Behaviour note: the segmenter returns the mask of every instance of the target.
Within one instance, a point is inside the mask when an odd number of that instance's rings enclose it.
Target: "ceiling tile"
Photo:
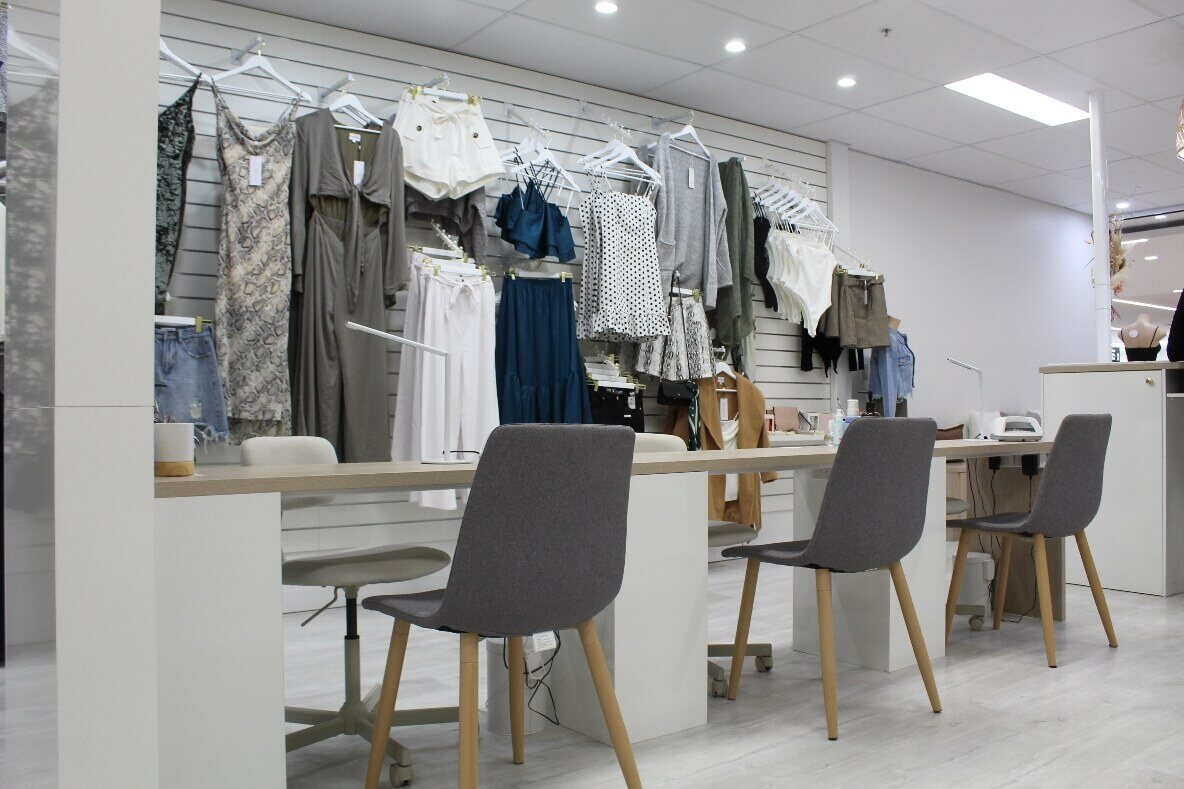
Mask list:
[[[1161,16],[1129,0],[1008,0],[993,0],[987,3],[976,0],[923,0],[928,4],[1040,53],[1052,52],[1161,20]]]
[[[742,56],[728,53],[724,49],[725,42],[733,38],[743,39],[751,49],[784,35],[785,31],[768,24],[746,19],[711,6],[697,4],[688,9],[686,0],[648,0],[644,2],[620,3],[619,12],[609,15],[597,13],[591,0],[530,0],[515,10],[515,14],[535,18],[601,38],[636,47],[642,50],[706,65]]]
[[[655,85],[667,82],[694,71],[697,67],[693,64],[599,39],[532,19],[508,14],[464,42],[464,53],[550,74],[635,93],[643,93]]]
[[[701,110],[762,125],[779,130],[785,130],[845,112],[841,107],[754,83],[743,78],[710,69],[705,69],[648,91],[645,95],[683,107]]]
[[[1184,177],[1184,161],[1177,157],[1174,152],[1167,152],[1143,157],[1144,159],[1164,168],[1174,171]]]
[[[1034,56],[1032,51],[915,0],[878,0],[840,17],[826,21],[805,31],[806,36],[939,84],[944,84],[988,71],[993,71]],[[891,34],[886,37],[880,32],[884,28],[891,28]]]
[[[752,80],[854,109],[879,103],[930,88],[932,84],[799,35],[785,37],[720,64],[715,67]],[[837,78],[848,75],[854,77],[858,84],[852,88],[841,88],[836,85]]]
[[[1060,173],[1049,173],[1030,178],[1008,182],[998,185],[1000,189],[1058,205],[1069,206],[1088,202],[1090,198],[1090,187],[1088,183]]]
[[[981,184],[992,185],[1007,181],[1012,181],[1045,173],[1045,169],[1016,161],[972,147],[965,146],[911,159],[907,164]]]
[[[1137,0],[1140,4],[1160,14],[1165,17],[1170,17],[1184,14],[1184,0]]]
[[[1151,208],[1165,208],[1184,205],[1184,187],[1166,190],[1137,195],[1138,199],[1142,202],[1147,204]]]
[[[848,12],[861,6],[867,5],[874,0],[829,0],[822,2],[815,0],[702,0],[706,3],[758,21],[785,29],[796,31]]]
[[[884,158],[899,161],[956,147],[957,143],[892,123],[857,111],[792,129],[793,133],[820,140],[844,142],[856,150]]]
[[[1088,167],[1090,162],[1090,141],[1088,137],[1062,127],[1046,127],[1019,134],[979,143],[976,147],[1004,156],[1052,171],[1061,171],[1079,167]]]
[[[505,11],[511,11],[522,4],[526,0],[471,0],[469,1],[492,7]]]
[[[394,0],[386,2],[325,3],[320,0],[235,0],[235,4],[433,47],[451,48],[502,15],[501,11],[461,0],[441,0],[427,4],[410,0]]]
[[[1111,162],[1108,167],[1108,181],[1109,189],[1125,196],[1133,196],[1145,199],[1144,193],[1154,192],[1184,187],[1184,176],[1140,158],[1130,158],[1117,162]]]
[[[1155,105],[1144,104],[1127,109],[1105,113],[1103,132],[1107,147],[1112,147],[1132,156],[1144,156],[1174,150],[1177,120],[1175,116]]]
[[[1093,90],[1103,90],[1105,94],[1105,106],[1108,111],[1121,109],[1143,103],[1141,99],[1123,92],[1068,67],[1049,57],[1039,57],[998,70],[996,74],[1088,112],[1088,93]]]
[[[962,143],[969,144],[1041,128],[1043,124],[1001,109],[943,87],[937,87],[924,92],[871,107],[864,110],[870,114]]]
[[[1056,60],[1119,89],[1149,101],[1158,101],[1184,94],[1184,68],[1181,63],[1184,50],[1184,26],[1170,20],[1163,20],[1159,22],[1058,52],[1054,56]]]

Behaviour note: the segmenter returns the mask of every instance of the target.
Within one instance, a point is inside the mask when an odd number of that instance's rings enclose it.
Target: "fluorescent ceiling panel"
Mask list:
[[[1000,108],[1045,124],[1049,126],[1056,126],[1088,118],[1088,113],[1070,105],[991,73],[985,73],[974,77],[947,84],[945,87]]]

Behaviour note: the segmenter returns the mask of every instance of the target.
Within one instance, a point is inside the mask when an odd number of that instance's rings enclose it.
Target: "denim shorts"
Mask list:
[[[193,328],[166,328],[155,329],[155,407],[161,417],[171,417],[174,422],[191,422],[195,424],[195,435],[204,440],[224,440],[228,434],[228,425],[225,402],[214,347],[212,331],[207,329],[199,333]]]

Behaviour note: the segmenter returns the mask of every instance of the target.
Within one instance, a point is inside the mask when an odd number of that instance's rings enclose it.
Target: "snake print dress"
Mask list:
[[[262,133],[251,132],[228,107],[216,84],[213,89],[217,113],[217,146],[224,194],[219,251],[219,269],[215,293],[216,349],[225,392],[231,443],[236,444],[255,435],[290,435],[292,414],[288,359],[288,338],[291,273],[289,185],[296,134],[293,116],[299,104],[296,100],[280,120]]]
[[[193,98],[200,81],[198,77],[189,88],[159,114],[158,121],[155,304],[156,314],[163,314],[178,249],[186,200],[187,170],[192,156],[195,131],[192,116]]]

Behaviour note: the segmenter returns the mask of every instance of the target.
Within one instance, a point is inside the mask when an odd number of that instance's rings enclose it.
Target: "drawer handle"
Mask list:
[[[1155,382],[1153,377],[1146,377],[1145,382],[1149,385],[1154,385]]]

